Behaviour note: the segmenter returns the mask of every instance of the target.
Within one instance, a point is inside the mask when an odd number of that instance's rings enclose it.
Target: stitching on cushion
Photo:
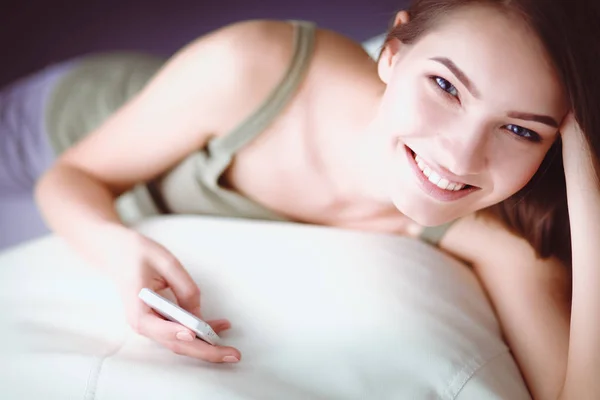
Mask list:
[[[442,394],[441,398],[444,399],[456,400],[458,396],[468,381],[481,369],[499,357],[509,352],[510,351],[506,348],[500,352],[482,362],[480,357],[470,359],[451,379],[446,389]]]
[[[95,364],[90,370],[84,393],[83,400],[93,400],[96,398],[97,386],[101,371],[105,360],[113,356],[119,352],[123,347],[127,340],[127,336],[109,352],[105,355],[101,357],[97,357]]]

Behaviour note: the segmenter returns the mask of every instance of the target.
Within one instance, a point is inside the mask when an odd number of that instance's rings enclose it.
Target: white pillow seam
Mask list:
[[[482,361],[481,357],[475,357],[470,359],[450,380],[446,389],[441,397],[444,399],[456,400],[465,386],[476,373],[499,357],[509,352],[510,349],[506,348],[496,354]]]
[[[92,400],[96,399],[97,388],[99,379],[105,360],[113,356],[119,352],[123,347],[127,339],[126,337],[110,351],[102,357],[96,357],[96,363],[90,370],[84,393],[84,400]]]

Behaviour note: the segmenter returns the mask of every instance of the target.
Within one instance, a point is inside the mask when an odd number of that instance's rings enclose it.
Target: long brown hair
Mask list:
[[[467,6],[480,5],[495,7],[500,11],[520,16],[538,37],[559,76],[571,108],[590,145],[596,166],[600,154],[600,7],[591,0],[413,0],[408,10],[410,22],[392,27],[387,36],[386,43],[395,38],[406,44],[414,43],[452,12]],[[492,216],[499,219],[510,229],[527,240],[541,258],[556,256],[566,265],[571,265],[571,243],[565,180],[562,157],[562,145],[560,137],[552,146],[534,177],[523,189],[508,199],[485,210],[479,211],[481,215]]]

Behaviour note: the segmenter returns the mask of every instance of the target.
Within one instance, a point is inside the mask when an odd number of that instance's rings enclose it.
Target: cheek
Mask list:
[[[496,193],[504,199],[510,197],[525,187],[538,170],[543,160],[545,153],[532,151],[528,154],[508,159],[498,163],[495,169],[495,173],[494,186]]]
[[[394,137],[407,138],[424,137],[433,135],[441,129],[448,117],[447,112],[436,99],[434,95],[422,80],[414,79],[398,80],[393,82],[386,91],[382,100],[381,119],[389,134]]]

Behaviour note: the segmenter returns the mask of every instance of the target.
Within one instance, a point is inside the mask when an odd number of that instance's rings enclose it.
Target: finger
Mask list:
[[[217,334],[221,332],[231,328],[231,325],[229,321],[225,319],[218,319],[220,320],[216,320],[206,321]]]
[[[192,313],[192,314],[203,320],[203,319],[200,306],[199,306],[189,311]]]
[[[194,332],[187,328],[177,323],[165,320],[158,316],[152,313],[144,314],[140,319],[140,333],[161,344],[177,354],[183,355],[217,363],[224,362],[236,362],[240,360],[241,356],[239,351],[233,347],[219,346],[214,346],[196,338]]]
[[[563,155],[563,163],[565,166],[565,173],[569,173],[567,171],[572,169],[570,165],[578,165],[582,160],[586,160],[584,166],[587,167],[593,165],[587,161],[591,161],[590,157],[581,157],[582,152],[588,155],[590,154],[590,143],[587,139],[581,127],[577,121],[573,113],[571,112],[564,119],[560,129],[560,133],[562,141]]]
[[[175,353],[178,354],[203,360],[214,363],[236,363],[241,359],[241,355],[239,351],[233,347],[221,346],[213,346],[199,339],[196,339],[192,341],[172,340],[164,345]]]
[[[195,337],[195,333],[191,330],[180,324],[166,320],[151,310],[148,312],[142,314],[139,318],[139,333],[147,337],[160,343],[164,343],[175,339],[182,340],[191,340]]]
[[[564,118],[561,124],[559,131],[563,134],[567,131],[571,130],[577,127],[577,124],[576,119],[573,112],[569,112]]]
[[[585,136],[583,133],[582,128],[577,120],[574,113],[570,111],[570,113],[566,115],[562,122],[559,131],[564,143],[565,140],[569,141],[569,139],[574,142],[583,143]]]
[[[187,271],[175,257],[170,255],[163,255],[160,259],[156,261],[156,268],[165,280],[173,292],[180,307],[200,317],[200,290],[198,286],[193,280]]]

